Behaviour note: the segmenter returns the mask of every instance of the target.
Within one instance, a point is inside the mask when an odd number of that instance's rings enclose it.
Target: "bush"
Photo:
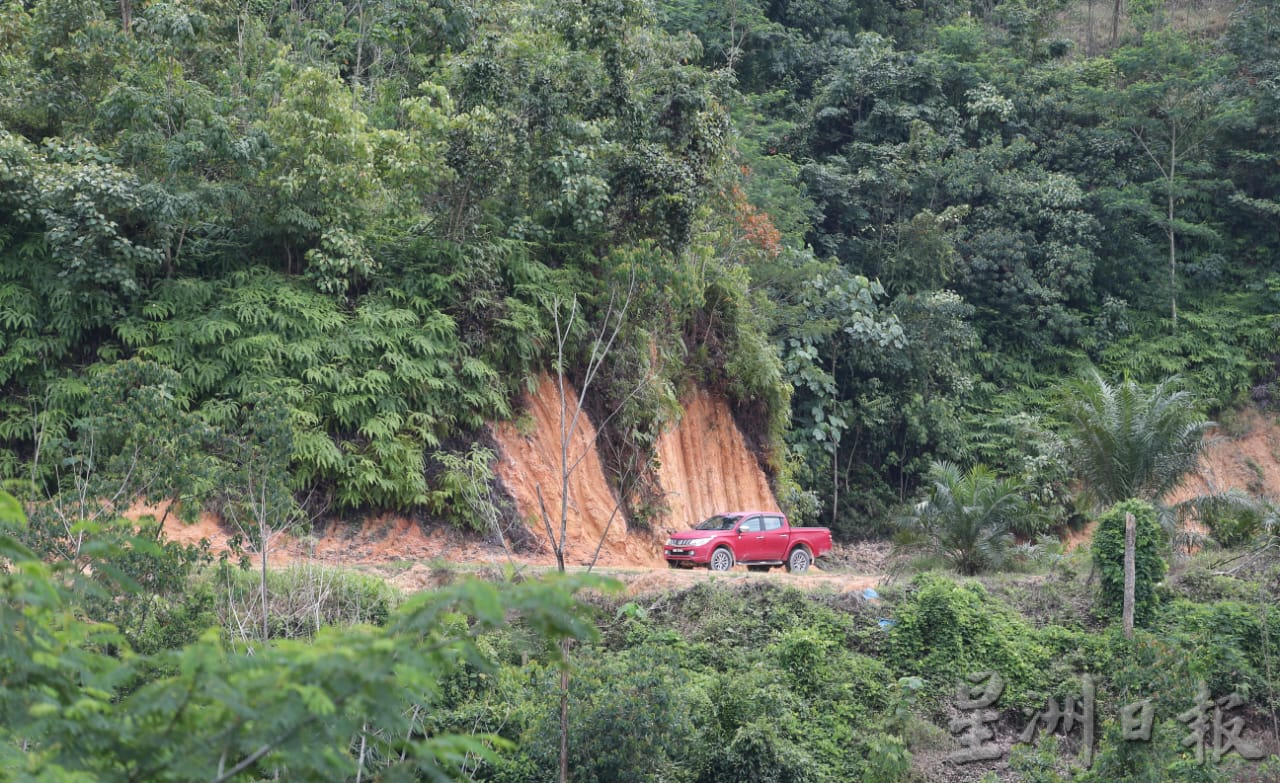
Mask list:
[[[300,564],[267,571],[268,621],[272,638],[307,638],[323,627],[356,624],[382,625],[399,601],[394,589],[379,579],[350,571],[311,564]],[[262,621],[258,572],[239,569],[223,564],[217,571],[217,579],[224,583],[215,593],[223,596],[218,607],[223,628],[234,638],[259,635]]]
[[[651,780],[689,781],[702,764],[699,757],[703,750],[697,719],[711,712],[699,683],[683,675],[677,653],[665,646],[645,645],[616,653],[587,649],[575,655],[569,687],[569,763],[575,781],[583,783],[618,783]],[[522,693],[525,702],[515,705],[517,715],[528,715],[528,722],[520,737],[520,757],[500,762],[495,779],[507,783],[554,780],[559,760],[559,714],[560,672],[552,666],[541,670]]]
[[[1051,657],[1047,648],[1038,641],[1036,632],[1020,617],[988,595],[982,585],[975,582],[956,583],[934,575],[921,575],[912,583],[918,588],[899,609],[890,638],[889,661],[898,671],[921,676],[932,681],[931,693],[951,693],[955,682],[973,673],[994,670],[1006,679],[1007,686],[999,704],[1006,706],[1031,706],[1036,701],[1031,694],[1046,687]]]
[[[1265,516],[1261,509],[1254,507],[1228,507],[1219,509],[1213,508],[1200,519],[1208,529],[1213,539],[1223,548],[1236,548],[1251,545],[1264,531]]]
[[[804,753],[778,734],[773,722],[767,718],[758,722],[743,726],[726,749],[721,760],[723,773],[714,779],[753,781],[759,783],[797,783],[813,779],[817,771],[809,758]]]
[[[1092,546],[1094,561],[1101,575],[1101,592],[1099,608],[1104,616],[1115,617],[1122,612],[1124,591],[1124,559],[1126,514],[1133,514],[1136,523],[1134,621],[1136,625],[1148,625],[1152,620],[1160,603],[1156,588],[1167,572],[1167,565],[1160,553],[1163,547],[1165,536],[1156,519],[1155,509],[1145,501],[1131,499],[1115,505],[1100,518]]]

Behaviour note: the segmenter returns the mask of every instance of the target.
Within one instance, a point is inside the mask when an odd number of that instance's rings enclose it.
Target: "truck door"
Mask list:
[[[763,518],[757,514],[744,519],[739,525],[738,530],[739,535],[735,550],[736,560],[745,562],[763,559],[761,553],[766,535],[763,530]]]
[[[763,520],[763,536],[760,542],[759,559],[763,560],[780,561],[785,557],[790,541],[790,529],[785,525],[782,515],[764,515]]]

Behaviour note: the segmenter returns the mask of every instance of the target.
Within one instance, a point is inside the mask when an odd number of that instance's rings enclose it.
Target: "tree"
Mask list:
[[[43,416],[34,416],[42,428],[34,435],[38,445],[26,469],[30,479],[32,524],[24,528],[23,541],[41,555],[75,563],[78,570],[92,570],[91,557],[81,557],[85,542],[138,505],[166,505],[158,526],[174,511],[192,519],[213,491],[220,475],[218,460],[209,453],[215,442],[217,432],[189,410],[179,374],[155,363],[135,358],[96,368],[76,388],[80,402],[76,416],[65,430],[58,429]]]
[[[902,327],[895,316],[886,313],[877,301],[885,292],[879,284],[849,273],[834,265],[827,273],[817,272],[802,286],[797,296],[803,319],[789,330],[785,339],[784,364],[789,380],[797,388],[794,420],[801,435],[793,446],[796,452],[816,464],[821,458],[816,452],[824,452],[829,461],[831,527],[837,527],[841,479],[840,462],[842,438],[854,423],[853,396],[848,394],[849,372],[845,364],[860,364],[857,354],[901,350],[905,343]],[[857,447],[856,441],[848,454],[851,459]]]
[[[1223,82],[1221,74],[1225,67],[1192,44],[1184,34],[1168,31],[1149,34],[1143,46],[1121,51],[1115,56],[1130,83],[1122,90],[1109,90],[1108,103],[1156,174],[1139,201],[1130,205],[1151,224],[1158,227],[1167,247],[1170,320],[1177,328],[1179,243],[1190,237],[1212,240],[1218,238],[1215,228],[1191,207],[1211,189],[1214,168],[1208,159],[1207,148],[1221,121]],[[1154,212],[1152,200],[1160,205]]]
[[[1114,385],[1105,380],[1097,370],[1091,370],[1085,377],[1064,385],[1061,413],[1067,425],[1070,458],[1090,497],[1098,507],[1106,507],[1133,497],[1157,504],[1195,467],[1204,444],[1204,433],[1213,425],[1196,410],[1194,394],[1180,387],[1182,381],[1174,375],[1147,389],[1130,378]]]
[[[1024,486],[1015,479],[1001,478],[984,465],[978,464],[963,472],[956,464],[936,461],[930,468],[928,495],[898,522],[901,529],[962,574],[971,575],[1002,566],[1006,562],[1013,539],[1012,531],[1025,525],[1028,512],[1023,496]]]
[[[543,524],[560,572],[565,572],[565,549],[567,541],[570,499],[569,485],[573,475],[595,445],[594,440],[581,453],[572,451],[575,437],[586,415],[585,401],[610,355],[626,320],[634,288],[634,278],[625,294],[612,293],[601,317],[599,328],[587,342],[585,364],[575,396],[566,375],[569,369],[570,343],[583,318],[577,297],[566,302],[554,296],[546,305],[554,324],[556,385],[559,413],[558,417],[559,445],[557,477],[559,482],[560,504],[554,516],[546,508],[541,485],[536,487]],[[602,543],[620,510],[620,505],[616,502],[601,539]],[[595,565],[594,556],[589,568]]]
[[[560,572],[565,572],[565,548],[567,544],[571,477],[586,457],[587,451],[576,453],[572,451],[575,435],[585,414],[585,401],[612,351],[627,318],[635,290],[635,278],[632,274],[626,293],[611,292],[600,319],[600,325],[587,342],[585,364],[576,397],[572,393],[566,378],[571,341],[582,317],[576,296],[565,302],[555,296],[546,303],[554,324],[555,366],[557,376],[559,444],[558,472],[560,503],[556,518],[548,512],[540,483],[536,488],[542,520]],[[563,665],[560,672],[559,737],[559,782],[567,783],[569,776],[569,639],[562,642]],[[619,514],[621,494],[628,491],[627,486],[617,487],[620,499],[615,501],[588,568],[593,568],[604,541]],[[594,440],[587,448],[594,448]]]
[[[259,561],[259,586],[261,643],[265,644],[271,637],[268,586],[269,555],[275,539],[301,523],[304,515],[286,481],[288,464],[293,448],[291,424],[288,407],[265,394],[244,408],[242,421],[236,432],[227,438],[228,450],[227,459],[231,466],[228,478],[228,493],[223,504],[224,513],[257,550]]]

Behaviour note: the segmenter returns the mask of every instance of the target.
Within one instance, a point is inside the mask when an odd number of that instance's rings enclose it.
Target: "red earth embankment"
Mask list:
[[[602,565],[661,565],[661,560],[651,538],[631,536],[605,476],[596,446],[596,429],[585,413],[572,420],[577,398],[575,389],[565,381],[563,396],[558,383],[549,376],[541,377],[536,391],[525,396],[525,411],[533,421],[526,433],[513,422],[502,422],[493,428],[499,451],[496,474],[515,501],[518,512],[546,554],[552,551],[542,512],[544,505],[555,537],[559,539],[562,510],[564,515],[566,564],[581,565],[591,563],[597,546],[604,539],[598,562]]]
[[[685,528],[717,512],[742,509],[777,510],[777,501],[725,402],[700,389],[684,401],[684,416],[673,429],[662,434],[658,442],[659,482],[667,512],[653,523],[654,534],[630,534],[602,469],[593,425],[583,415],[572,433],[566,420],[564,438],[561,434],[562,409],[560,387],[551,377],[544,376],[524,403],[533,425],[525,435],[511,422],[494,427],[500,453],[497,473],[532,531],[545,544],[547,537],[538,500],[539,491],[550,518],[559,520],[564,487],[562,444],[568,441],[567,464],[578,464],[568,475],[566,561],[575,564],[588,564],[602,535],[605,539],[599,563],[616,566],[661,566],[660,541],[670,531]],[[577,392],[565,384],[564,418],[571,418]]]
[[[736,425],[727,402],[699,389],[686,398],[681,422],[661,436],[658,444],[659,480],[666,512],[654,521],[651,533],[631,532],[605,476],[596,446],[596,430],[585,414],[579,417],[576,428],[561,435],[561,389],[554,379],[545,375],[524,402],[526,415],[520,423],[505,422],[492,427],[499,450],[496,471],[535,540],[542,543],[536,552],[519,555],[521,562],[548,565],[553,559],[540,509],[544,503],[558,537],[562,498],[566,498],[566,564],[574,566],[589,564],[603,538],[598,564],[607,567],[664,567],[660,544],[669,531],[685,528],[719,511],[758,509],[775,511],[778,507],[764,475]],[[272,544],[271,561],[280,564],[306,559],[337,565],[374,565],[438,559],[454,562],[495,564],[506,559],[504,551],[472,535],[438,526],[426,527],[398,515],[382,515],[361,521],[333,520],[305,535],[285,535]],[[181,524],[171,515],[165,525],[167,537],[187,543],[208,539],[216,552],[225,550],[234,532],[212,514],[203,514],[196,525]],[[571,418],[577,392],[565,384],[565,416]],[[137,508],[134,513],[164,516],[162,508]],[[562,457],[573,467],[565,481]]]
[[[1202,495],[1220,493],[1233,489],[1274,501],[1280,501],[1280,427],[1274,415],[1251,409],[1234,413],[1229,433],[1220,427],[1210,432],[1198,466],[1165,501],[1174,504]]]
[[[699,388],[683,402],[684,415],[676,427],[662,435],[658,443],[659,477],[669,511],[656,525],[665,531],[684,529],[716,513],[734,510],[778,510],[778,505],[765,476],[737,426],[727,403]]]

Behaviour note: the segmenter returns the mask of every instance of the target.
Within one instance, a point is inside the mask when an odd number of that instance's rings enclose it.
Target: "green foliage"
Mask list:
[[[1172,638],[1184,638],[1183,647],[1192,652],[1192,664],[1196,669],[1198,678],[1206,681],[1214,693],[1236,692],[1262,695],[1267,693],[1267,660],[1274,661],[1280,649],[1276,635],[1277,618],[1259,607],[1240,601],[1216,601],[1197,604],[1183,600],[1169,603],[1161,624],[1162,632]]]
[[[696,682],[681,681],[679,650],[663,645],[643,644],[600,659],[587,654],[576,662],[570,686],[570,764],[576,779],[598,783],[608,781],[662,779],[692,780],[687,761],[699,751],[689,747],[689,738],[696,735],[696,718],[706,705]],[[543,780],[555,777],[559,755],[559,672],[546,669],[531,683],[539,710],[521,738],[522,756],[532,765],[508,776],[500,766],[497,780]]]
[[[938,576],[920,575],[913,580],[912,591],[898,607],[887,653],[893,669],[924,677],[934,694],[951,693],[956,682],[982,671],[997,671],[1008,683],[1000,704],[1004,706],[1030,705],[1034,700],[1031,692],[1040,691],[1048,684],[1050,649],[1041,643],[1028,625],[1005,606],[992,601],[982,585],[968,581],[959,584]]]
[[[270,394],[287,406],[286,419],[292,426],[293,486],[332,482],[339,506],[352,507],[371,503],[404,508],[427,501],[424,448],[435,447],[456,427],[477,427],[488,417],[509,411],[507,399],[492,367],[468,354],[459,343],[454,321],[424,299],[395,292],[365,295],[351,312],[326,297],[268,273],[236,275],[219,285],[187,280],[164,286],[147,309],[147,318],[132,319],[116,327],[122,339],[143,356],[181,369],[186,393],[205,399],[204,416],[221,425],[257,394]]]
[[[1252,503],[1247,504],[1223,502],[1219,503],[1201,503],[1203,510],[1198,516],[1200,521],[1207,529],[1214,541],[1224,548],[1237,548],[1250,546],[1260,539],[1265,533],[1270,513],[1268,508]]]
[[[555,676],[543,646],[484,588],[468,588],[444,609],[394,609],[369,585],[317,572],[276,589],[278,632],[311,637],[238,655],[201,631],[210,621],[211,589],[185,587],[205,553],[157,543],[153,521],[121,522],[123,507],[179,499],[163,513],[193,514],[210,501],[233,511],[253,539],[300,518],[295,491],[345,510],[388,506],[485,528],[494,514],[488,453],[467,446],[551,357],[545,300],[578,298],[595,323],[622,281],[634,281],[634,304],[597,386],[608,470],[619,488],[629,471],[653,472],[653,447],[691,381],[728,393],[785,506],[851,537],[881,532],[939,461],[990,464],[1063,521],[1079,519],[1061,445],[1040,420],[1045,390],[1088,361],[1144,386],[1087,381],[1061,409],[1080,476],[1101,505],[1139,496],[1157,503],[1194,462],[1203,424],[1191,399],[1161,379],[1180,375],[1208,406],[1274,396],[1280,52],[1275,3],[1247,2],[1200,38],[1182,31],[1161,2],[1133,1],[1134,35],[1076,57],[1054,38],[1061,2],[608,0],[569,5],[539,0],[256,3],[29,0],[0,13],[0,434],[0,472],[29,504],[32,522],[0,542],[3,627],[0,765],[33,776],[171,779],[249,758],[270,725],[282,740],[237,776],[431,776],[440,755],[510,780],[549,778]],[[1072,627],[1034,630],[975,588],[923,582],[903,596],[894,632],[879,632],[872,609],[753,587],[739,593],[697,588],[626,622],[607,649],[579,652],[581,767],[600,779],[900,780],[923,733],[894,677],[960,675],[1004,668],[1018,704],[1073,664],[1092,666],[1123,694],[1197,678],[1260,688],[1275,629],[1242,605],[1175,606],[1133,644],[1089,634],[1064,595],[1019,601]],[[1100,752],[1093,779],[1195,779],[1214,776],[1177,759],[1180,726],[1163,724],[1149,750],[1126,742]],[[959,500],[961,569],[977,569],[1003,533],[1038,516],[979,514]],[[483,741],[447,739],[478,728],[543,745],[496,763]],[[1244,514],[1207,518],[1221,541],[1242,544],[1258,525]],[[283,597],[333,588],[316,624]],[[639,519],[663,503],[643,480],[626,506]],[[1249,597],[1217,576],[1185,587],[1235,601]],[[1001,479],[955,485],[986,504]],[[315,626],[350,616],[383,624],[349,631]],[[1037,755],[1025,772],[1051,781],[1058,770]],[[368,768],[356,773],[349,748],[364,748]]]
[[[729,639],[754,645],[770,645],[796,626],[811,629],[826,645],[843,644],[847,634],[851,633],[848,619],[825,607],[808,602],[800,591],[761,584],[748,591],[745,596],[706,585],[699,585],[681,594],[678,603],[667,610],[673,613],[672,622],[691,643],[712,643]],[[732,647],[717,644],[709,651],[718,667],[726,666],[735,660]]]
[[[1203,444],[1203,435],[1211,424],[1196,411],[1194,395],[1180,387],[1179,378],[1166,378],[1149,389],[1129,378],[1117,384],[1109,383],[1095,369],[1086,377],[1068,384],[1063,390],[1062,415],[1067,424],[1073,465],[1096,502],[1103,507],[1134,497],[1157,503],[1180,483],[1184,475],[1194,467]]]
[[[427,505],[434,513],[459,525],[484,534],[492,534],[502,513],[492,497],[491,487],[494,477],[492,466],[495,456],[494,451],[474,444],[465,455],[439,452],[433,456],[441,469],[431,482],[435,488],[431,491]]]
[[[1100,609],[1106,616],[1117,617],[1122,609],[1124,593],[1124,563],[1126,515],[1132,515],[1136,523],[1134,617],[1135,625],[1149,625],[1154,619],[1161,599],[1157,587],[1165,576],[1167,566],[1161,554],[1165,549],[1166,535],[1156,520],[1156,511],[1149,503],[1135,498],[1115,505],[1100,517],[1093,536],[1092,549],[1095,564],[1099,571],[1101,584]]]
[[[1218,297],[1208,301],[1191,299],[1205,309],[1180,313],[1179,328],[1176,332],[1151,335],[1144,329],[1142,338],[1132,335],[1116,340],[1104,349],[1099,358],[1102,366],[1120,373],[1131,373],[1134,379],[1149,382],[1181,374],[1194,384],[1198,398],[1213,406],[1234,405],[1250,391],[1269,365],[1265,357],[1266,346],[1276,334],[1275,320],[1263,303],[1268,298],[1260,291]]]
[[[5,532],[0,538],[0,549],[12,566],[0,572],[0,619],[10,631],[0,641],[6,687],[0,694],[1,735],[7,768],[20,780],[65,779],[129,780],[140,774],[151,780],[186,780],[199,768],[218,780],[255,780],[281,769],[305,778],[347,777],[361,773],[439,777],[455,774],[468,754],[492,759],[492,745],[481,738],[449,732],[424,736],[414,716],[435,703],[441,678],[465,663],[484,667],[490,662],[472,635],[506,625],[515,616],[549,638],[588,634],[564,583],[527,583],[505,589],[473,582],[407,601],[381,628],[362,626],[324,630],[309,642],[285,641],[257,648],[251,656],[229,650],[212,634],[154,659],[130,654],[116,659],[101,650],[123,642],[111,626],[77,619],[64,594],[60,578]],[[135,683],[153,663],[162,665],[168,673]],[[368,754],[352,754],[352,737],[363,737]]]
[[[309,563],[270,569],[267,573],[267,610],[271,639],[310,639],[324,628],[366,624],[384,626],[402,599],[388,584],[378,578],[346,570]],[[215,619],[229,639],[241,636],[241,626],[256,627],[261,624],[261,598],[257,574],[224,562],[200,575],[196,581],[200,590],[210,592],[210,608],[217,610]]]
[[[953,463],[940,462],[932,465],[928,495],[897,523],[908,540],[917,542],[962,574],[969,575],[1000,568],[1009,562],[1014,530],[1034,529],[1027,519],[1037,513],[1027,505],[1023,496],[1026,488],[1016,480],[998,477],[986,466],[979,464],[963,472]]]
[[[864,766],[862,780],[872,783],[895,783],[906,780],[911,770],[911,755],[902,740],[896,737],[882,735],[871,738],[867,743],[868,756]]]
[[[798,783],[811,778],[815,772],[810,761],[793,746],[778,735],[778,731],[770,721],[764,720],[741,727],[725,752],[724,767],[726,775],[733,779],[761,780],[770,783]]]

